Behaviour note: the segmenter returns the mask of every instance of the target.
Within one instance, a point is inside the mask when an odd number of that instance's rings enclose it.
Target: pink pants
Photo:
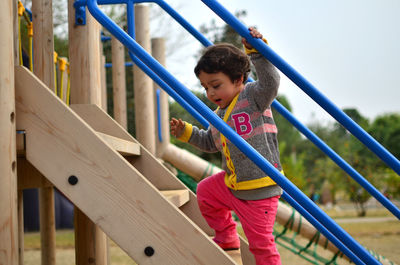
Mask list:
[[[257,265],[274,265],[281,264],[280,256],[278,251],[272,234],[278,205],[279,196],[269,198],[260,200],[242,200],[235,197],[226,186],[224,182],[225,171],[222,171],[203,180],[198,184],[197,191],[197,198],[200,210],[209,225],[216,233],[215,240],[221,242],[227,243],[232,242],[238,239],[236,228],[236,224],[232,218],[231,209],[236,213],[240,220],[245,234],[248,240],[250,250],[255,257]]]

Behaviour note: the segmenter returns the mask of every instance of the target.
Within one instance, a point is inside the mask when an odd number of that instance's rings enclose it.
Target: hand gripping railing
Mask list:
[[[254,162],[258,166],[288,193],[294,199],[299,203],[315,218],[335,235],[340,241],[344,242],[349,249],[345,248],[341,245],[337,246],[357,264],[379,264],[379,262],[373,257],[356,241],[345,231],[320,209],[293,184],[289,181],[252,147],[243,139],[239,136],[213,112],[196,97],[182,84],[170,74],[139,45],[126,33],[121,29],[98,8],[96,0],[88,0],[87,3],[90,13],[131,51],[147,66],[179,94],[185,100],[190,103],[197,112],[201,112],[206,119],[217,129],[223,134]],[[328,238],[332,236],[328,234],[326,235]]]

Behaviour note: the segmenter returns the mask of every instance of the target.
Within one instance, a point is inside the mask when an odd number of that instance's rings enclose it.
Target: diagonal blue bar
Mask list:
[[[363,261],[368,264],[379,264],[379,262],[373,257],[356,241],[321,210],[294,185],[289,181],[252,147],[243,139],[239,136],[213,112],[207,107],[182,84],[170,74],[139,45],[126,33],[117,26],[114,22],[104,15],[97,5],[96,0],[88,0],[87,2],[90,13],[129,49],[134,52],[136,56],[170,86],[174,88],[182,97],[185,100],[190,103],[196,111],[203,113],[205,118],[212,124],[233,143],[278,184],[292,197],[298,202],[311,214],[327,228],[352,251]]]
[[[275,109],[281,114],[285,116],[285,118],[311,141],[321,150],[327,155],[340,167],[347,173],[356,181],[368,192],[399,219],[400,219],[400,210],[388,199],[378,190],[371,184],[360,174],[353,168],[333,150],[311,131],[303,125],[291,115],[289,111],[282,106],[279,102],[275,101],[273,104]]]
[[[285,192],[283,192],[282,197],[285,200],[304,217],[319,231],[331,242],[336,246],[342,246],[337,248],[342,250],[342,251],[349,259],[358,264],[363,264],[363,262],[341,242],[326,228],[307,211],[299,204],[288,194]]]

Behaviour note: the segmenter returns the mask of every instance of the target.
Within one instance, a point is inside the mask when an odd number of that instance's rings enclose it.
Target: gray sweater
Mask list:
[[[277,129],[272,114],[270,106],[277,94],[280,78],[278,73],[274,66],[266,59],[261,55],[257,53],[250,55],[251,60],[255,67],[257,74],[258,80],[247,84],[238,97],[235,105],[227,118],[227,124],[232,128],[253,147],[276,168],[282,172],[282,168],[280,163],[277,136]],[[282,189],[249,159],[233,144],[227,138],[225,148],[223,146],[224,138],[211,124],[207,130],[203,130],[193,126],[191,134],[188,142],[201,150],[208,152],[215,152],[220,151],[222,154],[222,168],[226,171],[225,182],[227,186],[237,198],[248,200],[257,200],[276,196],[282,194]],[[216,114],[223,119],[228,108],[216,110]]]

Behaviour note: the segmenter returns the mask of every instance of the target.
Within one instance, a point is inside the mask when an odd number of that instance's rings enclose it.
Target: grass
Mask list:
[[[344,223],[340,225],[359,242],[367,248],[372,250],[388,258],[395,263],[400,264],[400,253],[397,248],[400,244],[400,222],[396,220],[395,221]],[[73,231],[67,230],[61,230],[56,233],[57,254],[56,252],[57,264],[62,265],[68,265],[75,264],[74,241],[74,235]],[[33,265],[40,264],[40,237],[39,233],[27,233],[25,236],[25,242],[24,264],[29,265]],[[111,241],[110,248],[111,264],[120,265],[136,265],[125,252],[118,247],[115,243]],[[283,264],[287,264],[306,265],[310,263],[286,249],[278,245],[279,252],[281,253]],[[322,249],[318,249],[318,254],[328,258],[332,257],[331,253]],[[309,242],[296,236],[296,241],[300,244],[305,245]],[[342,260],[338,264],[350,264]]]

